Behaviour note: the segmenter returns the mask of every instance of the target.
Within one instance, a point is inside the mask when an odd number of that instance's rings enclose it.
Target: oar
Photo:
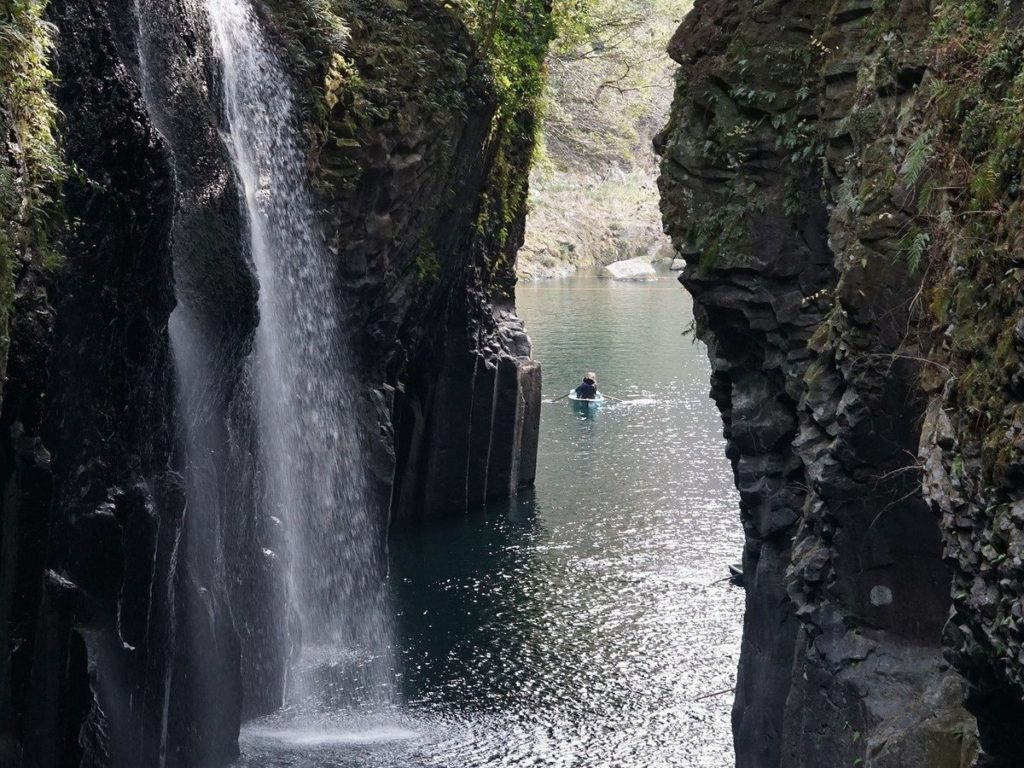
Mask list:
[[[625,402],[627,401],[607,394],[605,393],[601,393],[605,398],[613,400],[620,402]]]
[[[550,402],[554,403],[569,397],[572,393],[571,392],[562,396],[551,401]]]

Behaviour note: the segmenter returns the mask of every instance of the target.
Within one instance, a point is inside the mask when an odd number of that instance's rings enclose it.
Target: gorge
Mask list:
[[[602,383],[633,400],[588,420],[541,398],[541,367],[516,306],[516,256],[525,239],[529,179],[544,107],[545,57],[560,25],[588,4],[546,0],[6,0],[0,4],[0,127],[4,138],[0,175],[0,479],[0,766],[166,767],[374,765],[736,765],[740,768],[1016,768],[1024,763],[1024,368],[1024,263],[1020,255],[1024,16],[1015,3],[872,0],[697,0],[667,47],[678,67],[671,118],[653,142],[661,158],[661,214],[693,306],[664,275],[649,286],[597,285],[591,277],[520,291],[562,392],[579,367],[602,366]],[[731,655],[738,594],[715,582],[742,543],[745,607],[738,660]],[[725,433],[723,462],[707,414],[693,396],[707,375]],[[730,753],[718,729],[732,689],[721,670],[737,664]],[[680,334],[690,314],[709,363]]]
[[[479,43],[455,14],[432,3],[381,13],[374,3],[346,6],[345,23],[322,3],[250,6],[246,3],[139,3],[15,3],[5,10],[4,41],[25,65],[5,94],[5,131],[21,132],[19,150],[50,129],[19,112],[52,101],[64,172],[40,155],[9,155],[3,200],[13,200],[3,253],[11,282],[9,375],[4,390],[3,681],[0,719],[4,760],[30,765],[223,765],[236,755],[240,723],[278,708],[296,690],[329,698],[343,680],[373,688],[389,663],[381,575],[386,521],[459,510],[533,482],[541,374],[511,303],[511,262],[521,233],[536,74],[551,28],[540,1],[527,25],[501,17],[487,34],[519,45],[520,68],[496,85]],[[52,56],[55,77],[28,77]],[[27,193],[39,195],[29,217],[19,203]]]

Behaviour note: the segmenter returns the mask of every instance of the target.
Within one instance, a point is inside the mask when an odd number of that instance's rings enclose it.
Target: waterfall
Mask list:
[[[184,477],[184,525],[167,603],[174,612],[174,665],[166,670],[166,705],[153,717],[164,750],[175,705],[188,713],[189,735],[176,746],[195,766],[217,763],[232,749],[240,717],[262,715],[286,701],[285,719],[383,712],[393,703],[394,666],[385,576],[385,524],[368,495],[358,431],[358,386],[347,345],[336,267],[316,215],[295,125],[295,102],[286,76],[248,0],[207,0],[201,17],[183,7],[171,12],[156,0],[135,0],[140,79],[147,108],[172,157],[177,201],[171,235],[177,305],[168,324],[177,382],[178,462]],[[182,46],[182,39],[206,28],[221,87],[207,90],[207,51]],[[218,131],[201,121],[212,118],[195,96],[215,93]]]
[[[318,222],[294,125],[295,104],[288,80],[248,0],[204,0],[212,50],[221,67],[223,103],[212,106],[223,115],[221,137],[231,161],[240,198],[241,236],[235,222],[216,224],[217,208],[209,200],[223,182],[196,178],[204,172],[178,108],[182,77],[194,76],[179,55],[181,28],[166,23],[164,8],[153,0],[135,0],[141,85],[150,116],[173,152],[179,200],[172,236],[177,304],[168,325],[176,370],[187,503],[186,529],[191,595],[192,626],[232,614],[235,622],[252,621],[245,606],[212,605],[232,594],[229,585],[251,581],[226,569],[248,567],[226,557],[240,531],[224,524],[227,515],[261,516],[255,529],[282,531],[286,551],[256,553],[285,563],[287,606],[271,623],[280,637],[260,640],[254,653],[290,650],[283,689],[254,694],[263,703],[284,700],[297,709],[379,708],[391,703],[394,672],[385,579],[384,521],[373,511],[366,484],[357,426],[358,388],[346,342],[335,265]],[[245,332],[233,333],[234,311],[217,309],[239,286],[211,284],[211,275],[232,277],[221,249],[240,246],[252,259],[259,296],[255,347],[249,360],[242,360]],[[190,663],[196,666],[197,705],[207,710],[197,719],[212,723],[233,694],[221,659],[198,637],[188,637]],[[229,424],[233,387],[251,374],[256,402],[239,406],[241,424]],[[229,244],[197,241],[194,232],[220,232],[248,242]],[[255,472],[232,464],[231,452],[246,454],[251,448],[259,465]],[[277,687],[280,677],[271,673],[248,680],[249,685]],[[177,160],[188,163],[188,173],[178,175]],[[247,628],[257,635],[268,630],[262,625]]]
[[[224,138],[232,157],[248,221],[249,247],[259,283],[259,320],[254,361],[257,389],[257,417],[266,490],[266,513],[280,520],[286,532],[290,616],[285,622],[298,650],[287,692],[292,704],[315,698],[319,704],[386,704],[390,700],[391,660],[385,589],[381,521],[372,513],[357,434],[357,386],[342,326],[335,265],[315,213],[304,161],[294,126],[294,98],[285,74],[263,33],[249,0],[206,0],[215,52],[221,62],[226,128]]]

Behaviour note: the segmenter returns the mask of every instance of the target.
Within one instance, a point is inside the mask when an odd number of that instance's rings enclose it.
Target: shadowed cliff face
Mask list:
[[[923,180],[913,145],[932,119],[929,18],[923,9],[856,2],[738,3],[700,2],[676,35],[670,50],[682,66],[671,123],[660,139],[664,223],[688,265],[682,279],[698,304],[697,332],[708,344],[713,366],[712,394],[724,416],[725,434],[743,504],[748,604],[734,718],[738,766],[901,765],[967,766],[973,763],[972,721],[961,705],[966,682],[948,670],[941,637],[949,615],[951,571],[943,556],[941,520],[923,500],[918,449],[927,401],[921,372],[936,339],[928,312],[928,250],[917,191]]]
[[[375,486],[399,519],[462,510],[534,482],[541,368],[530,360],[530,342],[514,312],[515,256],[524,238],[528,169],[533,153],[540,67],[552,32],[546,0],[529,0],[501,14],[495,29],[470,33],[452,11],[434,3],[412,3],[401,11],[368,3],[341,0],[333,5],[347,29],[347,40],[333,51],[312,44],[307,20],[290,4],[269,1],[264,8],[267,26],[287,50],[313,50],[317,54],[292,61],[310,141],[309,165],[325,206],[329,245],[337,253],[342,276],[340,296],[358,333],[355,350],[376,386],[367,392],[365,424]],[[492,67],[523,80],[496,88]],[[490,62],[487,49],[511,48],[514,58]],[[485,35],[503,36],[500,46]]]
[[[385,441],[373,465],[379,479],[395,478],[391,508],[399,518],[458,511],[533,483],[540,398],[540,368],[530,360],[530,342],[514,312],[515,256],[524,237],[527,189],[522,171],[530,166],[536,129],[531,103],[495,98],[486,63],[479,58],[477,43],[451,14],[432,4],[414,4],[403,14],[379,13],[374,5],[353,3],[342,13],[351,31],[337,100],[330,98],[312,161],[330,206],[330,237],[343,270],[343,291],[353,311],[352,326],[363,329],[358,350],[375,379],[385,384],[370,396],[379,413],[384,403],[394,418],[369,419],[393,430],[397,456],[390,458]],[[534,0],[522,8],[522,27],[543,44],[533,55],[541,58],[550,32],[545,4]],[[364,83],[347,94],[346,83],[359,79]]]
[[[261,507],[264,490],[253,426],[252,345],[258,319],[257,294],[236,182],[222,136],[221,83],[201,2],[54,0],[46,11],[54,26],[55,100],[61,110],[61,147],[69,168],[55,237],[64,265],[45,269],[27,252],[17,256],[0,458],[4,494],[0,546],[0,645],[10,651],[0,678],[0,762],[30,765],[221,765],[236,754],[239,723],[279,705],[289,652],[277,631],[283,609],[281,532]],[[272,2],[259,8],[299,92],[298,128],[308,143],[310,176],[343,280],[334,288],[352,334],[362,406],[360,429],[376,494],[376,520],[385,531],[392,511],[403,517],[455,511],[533,482],[541,376],[512,300],[514,255],[520,241],[533,136],[532,102],[511,111],[497,95],[487,59],[453,10],[428,1],[400,10],[369,2],[338,2],[350,30],[343,57],[326,31],[314,25],[291,26]],[[529,43],[540,57],[548,40],[547,9],[540,3]],[[209,493],[189,495],[185,480],[199,472]],[[188,443],[199,440],[210,459],[198,465]],[[189,384],[182,365],[209,373]]]
[[[173,544],[183,511],[177,475],[168,468],[174,433],[167,404],[173,390],[164,328],[174,298],[167,243],[173,199],[170,168],[122,63],[121,36],[132,22],[126,9],[55,3],[60,84],[54,95],[64,113],[65,151],[81,171],[66,183],[64,201],[69,224],[63,244],[67,262],[58,276],[39,283],[29,267],[20,280],[28,306],[16,306],[10,388],[4,399],[4,570],[13,566],[25,573],[12,592],[12,741],[22,744],[26,765],[58,765],[79,755],[88,760],[129,756],[142,729],[142,710],[156,711],[174,645],[149,643],[150,634],[173,635]],[[108,712],[124,716],[115,737],[108,739],[107,715],[97,706],[97,697],[108,699]],[[121,710],[134,693],[139,706],[135,712]]]

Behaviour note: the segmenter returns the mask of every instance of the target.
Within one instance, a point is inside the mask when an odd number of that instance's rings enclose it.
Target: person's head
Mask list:
[[[596,373],[592,372],[587,372],[584,377],[584,382],[588,384],[596,384]]]

